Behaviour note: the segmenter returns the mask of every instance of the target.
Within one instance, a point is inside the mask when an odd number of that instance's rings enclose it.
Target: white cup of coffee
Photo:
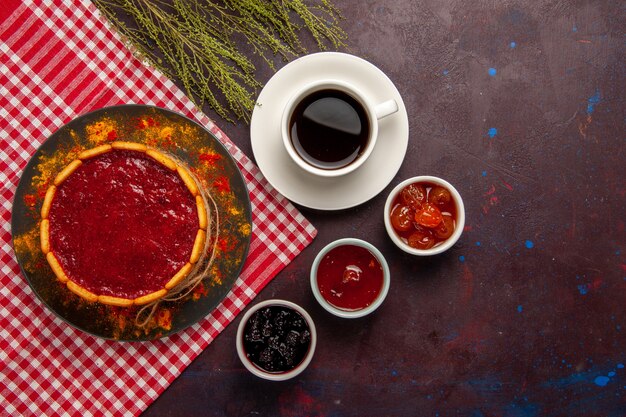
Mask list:
[[[362,91],[350,84],[341,80],[327,79],[308,84],[296,92],[288,101],[284,109],[281,124],[281,132],[285,148],[292,159],[299,167],[312,174],[324,177],[335,177],[347,174],[355,170],[363,164],[371,154],[376,144],[378,133],[378,121],[383,118],[398,111],[398,104],[392,99],[377,104],[372,102]]]

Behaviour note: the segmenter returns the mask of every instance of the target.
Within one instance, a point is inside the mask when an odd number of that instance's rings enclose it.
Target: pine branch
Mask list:
[[[169,77],[180,81],[184,89],[198,107],[207,104],[226,120],[232,121],[231,116],[248,122],[254,105],[254,99],[261,84],[255,77],[256,68],[250,58],[241,52],[235,41],[243,39],[251,51],[273,69],[273,58],[277,56],[286,61],[306,52],[300,37],[304,31],[312,36],[320,50],[344,47],[346,35],[338,24],[341,14],[328,0],[320,0],[309,7],[302,0],[174,0],[167,2],[160,0],[93,0],[101,12],[117,30],[137,55]],[[130,21],[127,25],[122,17]]]

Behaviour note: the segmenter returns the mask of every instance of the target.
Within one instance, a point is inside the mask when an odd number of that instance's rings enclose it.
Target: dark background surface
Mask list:
[[[334,0],[346,18],[341,24],[348,34],[349,52],[371,61],[389,76],[403,96],[409,114],[410,140],[405,161],[392,183],[376,198],[350,210],[325,212],[299,208],[320,232],[314,242],[263,290],[253,303],[270,298],[284,298],[304,306],[316,322],[319,340],[314,360],[305,372],[291,382],[268,382],[252,376],[239,361],[235,349],[236,319],[145,412],[145,416],[523,416],[626,416],[626,294],[624,98],[624,7],[617,1],[510,1],[412,0],[364,1]],[[466,229],[458,244],[445,254],[425,259],[412,257],[398,250],[386,235],[382,218],[386,195],[396,183],[416,175],[437,175],[453,183],[465,199]],[[392,270],[392,284],[386,302],[373,316],[351,321],[332,317],[315,302],[308,283],[309,268],[318,250],[341,236],[368,239],[385,254]],[[248,156],[253,157],[247,123],[228,124],[207,108],[203,109]],[[258,78],[265,82],[273,73],[261,65]]]

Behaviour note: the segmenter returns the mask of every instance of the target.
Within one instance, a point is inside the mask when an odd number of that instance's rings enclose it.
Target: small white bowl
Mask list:
[[[419,256],[427,256],[439,254],[451,248],[459,239],[463,231],[465,223],[465,214],[463,201],[458,191],[448,182],[440,178],[432,176],[416,176],[405,180],[398,184],[389,194],[387,198],[384,210],[384,221],[385,227],[390,238],[399,248],[408,253]],[[390,215],[393,202],[404,187],[416,182],[427,182],[439,185],[447,189],[451,194],[456,206],[457,214],[456,228],[452,235],[442,243],[429,249],[417,249],[410,246],[401,239],[395,231],[391,224]]]
[[[390,271],[387,263],[381,252],[371,244],[365,241],[354,238],[343,238],[330,243],[319,252],[316,257],[311,268],[310,279],[312,291],[319,304],[326,310],[336,316],[344,318],[357,318],[365,316],[371,313],[381,305],[386,297],[390,286]],[[321,294],[317,281],[317,273],[319,264],[324,257],[330,250],[342,245],[352,245],[362,247],[370,251],[377,259],[381,265],[383,270],[383,286],[377,298],[367,307],[357,310],[346,310],[338,308],[328,302]]]
[[[238,355],[243,365],[253,374],[264,379],[274,381],[284,381],[295,377],[304,371],[311,361],[316,347],[317,337],[315,326],[311,317],[303,308],[296,304],[289,301],[277,299],[271,299],[259,303],[250,308],[244,315],[241,320],[238,327],[236,339],[236,347]],[[262,308],[273,306],[285,307],[296,311],[305,319],[309,328],[310,336],[310,341],[307,353],[300,363],[294,368],[288,371],[275,373],[266,371],[257,366],[247,357],[243,343],[245,325],[253,314]]]

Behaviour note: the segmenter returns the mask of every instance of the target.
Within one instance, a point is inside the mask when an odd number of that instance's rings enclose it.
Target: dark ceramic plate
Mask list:
[[[249,247],[252,226],[250,201],[247,188],[237,164],[221,142],[210,132],[195,122],[177,113],[156,107],[141,105],[123,105],[100,109],[76,118],[55,132],[38,149],[25,168],[16,191],[12,214],[12,231],[15,253],[23,273],[31,287],[41,301],[61,319],[78,329],[103,338],[129,341],[152,340],[171,335],[196,323],[207,316],[226,296],[241,272]],[[39,238],[40,212],[44,193],[51,179],[81,151],[113,140],[139,142],[161,149],[177,157],[189,166],[215,201],[220,219],[219,233],[215,235],[217,254],[210,272],[190,295],[179,301],[161,303],[148,326],[142,327],[136,324],[138,309],[113,307],[87,302],[72,293],[56,279],[40,249]]]

